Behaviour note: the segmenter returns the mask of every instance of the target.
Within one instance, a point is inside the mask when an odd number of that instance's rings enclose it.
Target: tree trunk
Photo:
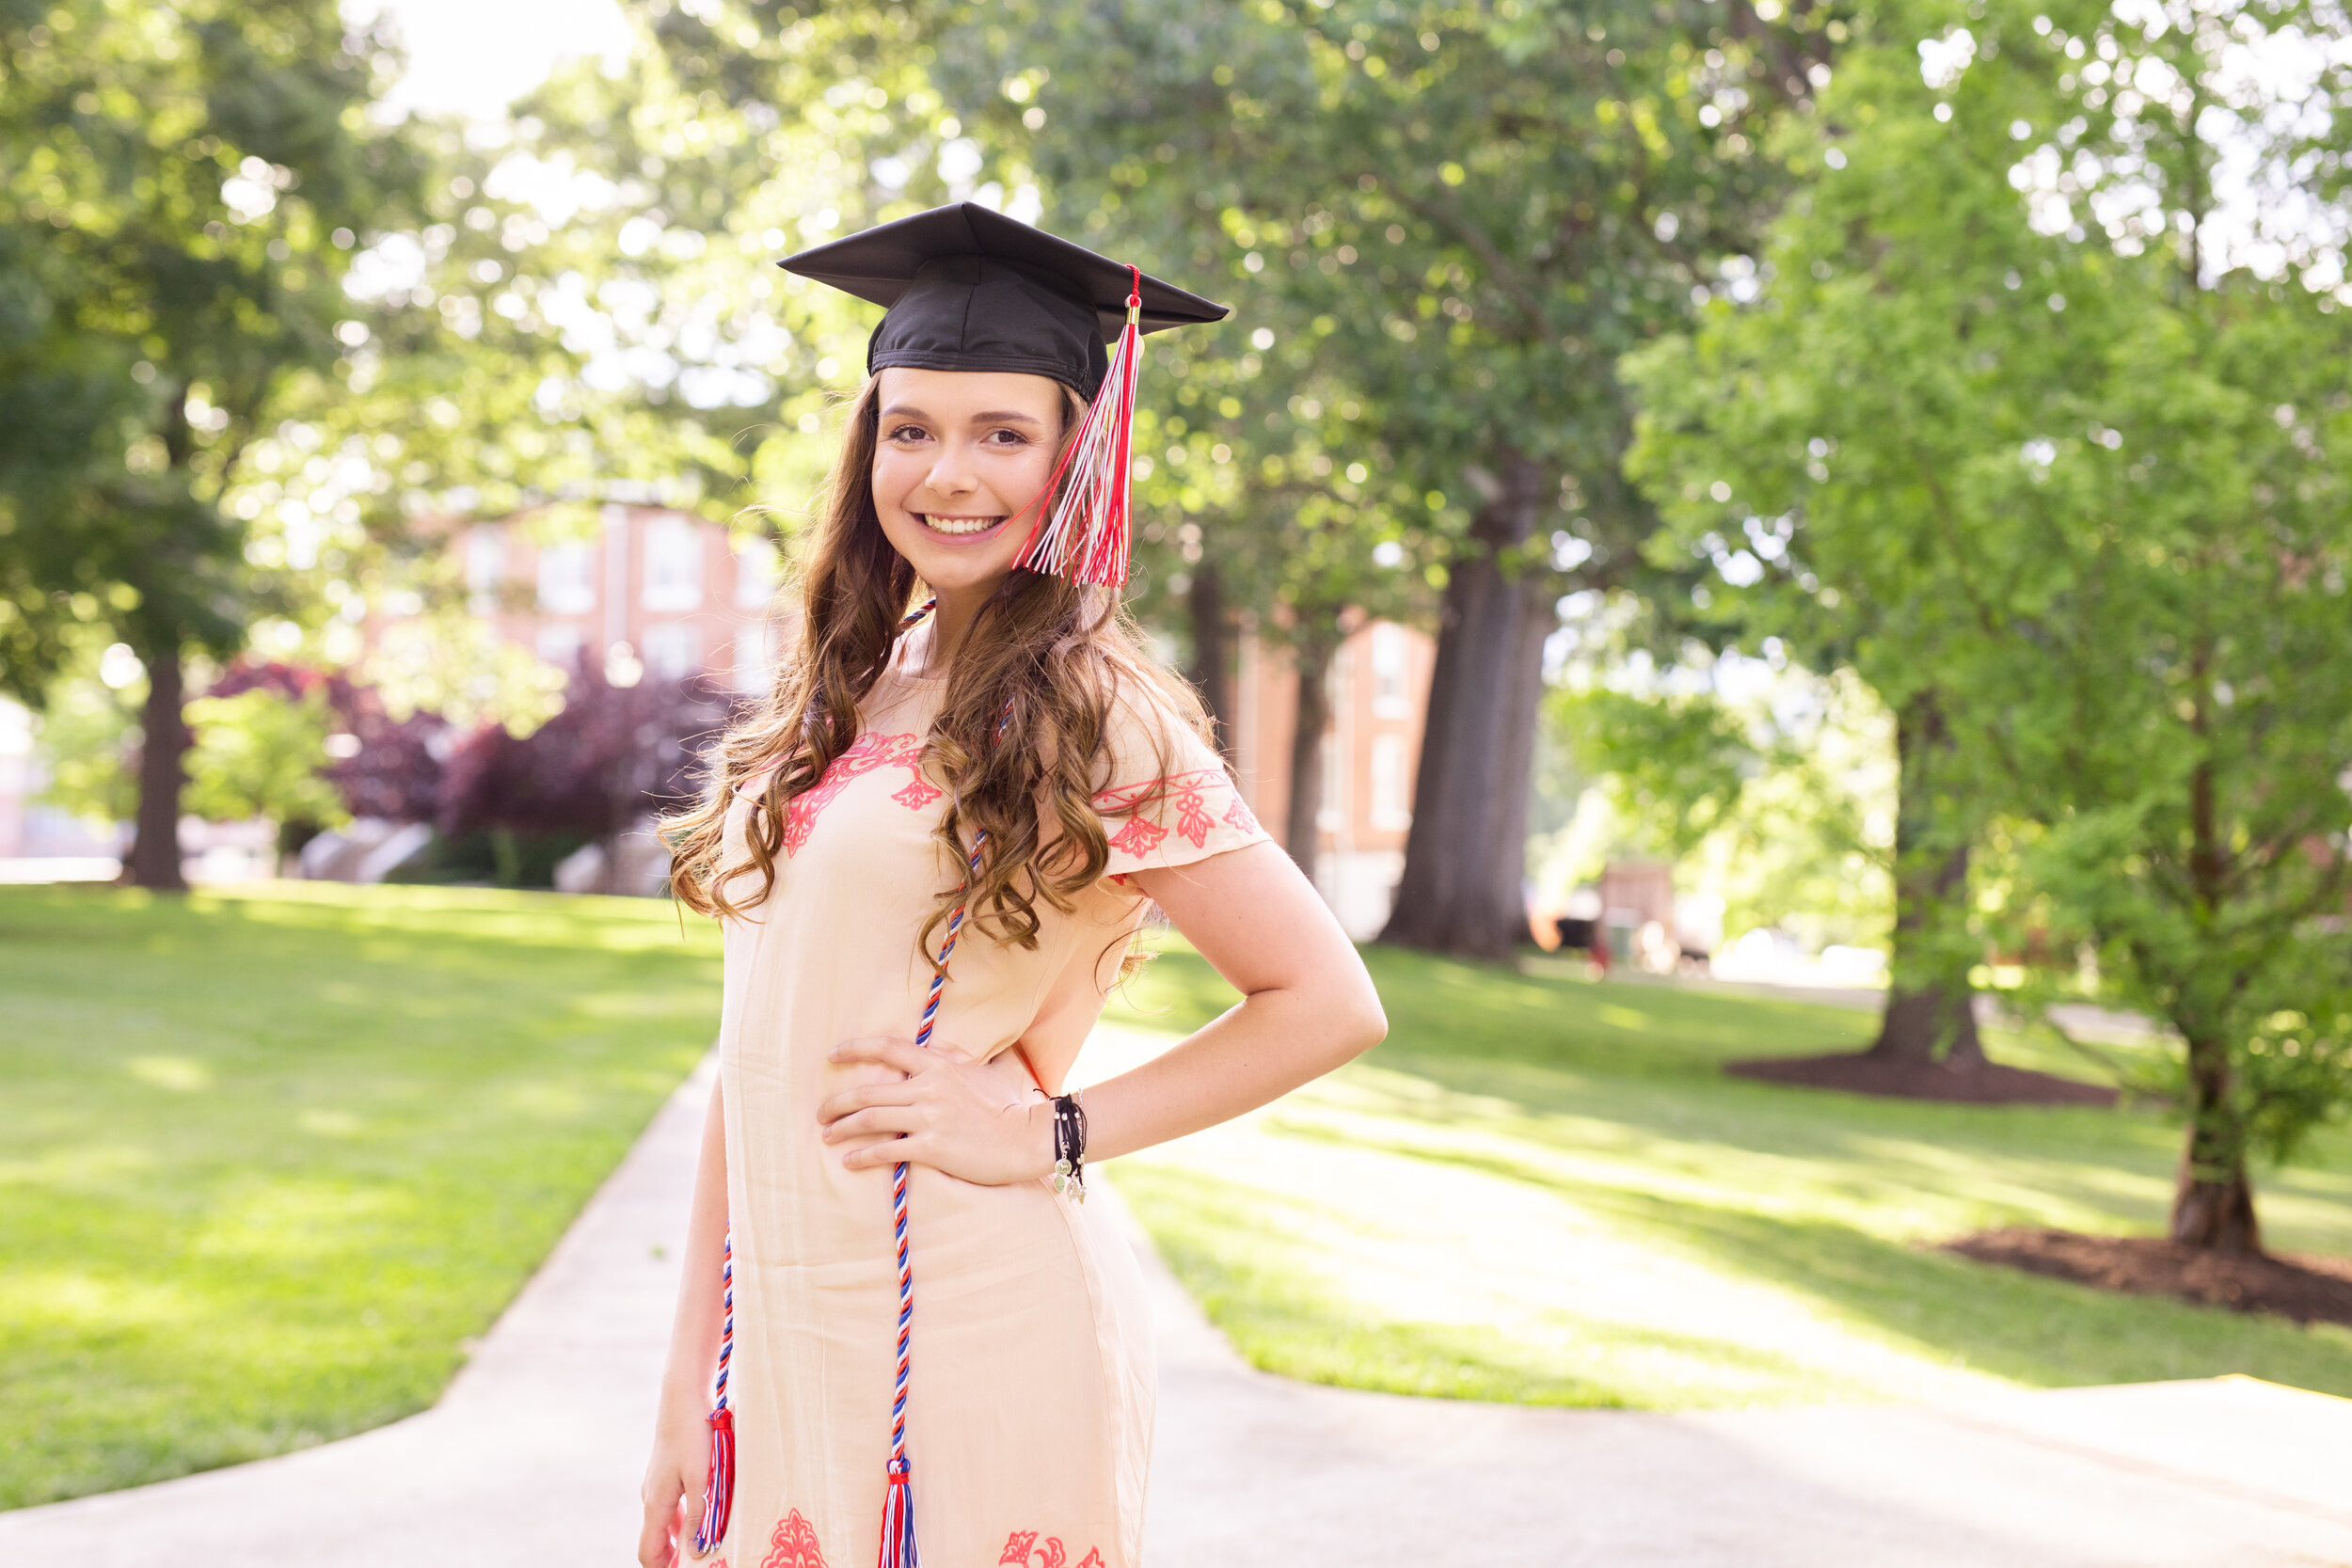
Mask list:
[[[1330,718],[1327,679],[1335,644],[1331,639],[1316,636],[1302,641],[1294,652],[1297,679],[1296,717],[1291,747],[1285,847],[1296,865],[1311,882],[1317,873],[1320,843],[1319,817],[1326,789],[1323,741]]]
[[[2230,1050],[2213,1011],[2201,998],[2173,1019],[2185,1042],[2188,1096],[2187,1121],[2169,1229],[2172,1241],[2227,1255],[2259,1256],[2263,1247],[2246,1165],[2245,1116],[2234,1101]],[[2201,931],[2210,933],[2217,924],[2229,872],[2229,853],[2220,834],[2216,779],[2209,757],[2200,757],[2189,777],[2190,877]],[[2201,641],[2192,654],[2197,697],[2190,728],[2201,752],[2208,743],[2211,644]]]
[[[178,648],[140,649],[147,665],[149,690],[142,717],[138,799],[135,836],[126,869],[126,879],[135,886],[160,891],[183,891],[186,888],[179,835],[182,796],[185,782],[185,754],[192,739],[183,716],[184,695],[183,668]]]
[[[1191,638],[1191,659],[1184,673],[1208,708],[1219,751],[1231,761],[1234,753],[1232,629],[1219,573],[1214,562],[1204,559],[1194,568],[1186,596],[1186,611]]]
[[[2260,1256],[2263,1246],[2246,1164],[2243,1127],[2231,1101],[2231,1070],[2227,1048],[2217,1038],[2190,1039],[2187,1046],[2189,1100],[2188,1117],[2169,1227],[2172,1241],[2231,1256]]]
[[[1896,910],[1890,957],[1890,987],[1879,1036],[1867,1054],[1885,1059],[1943,1064],[1960,1070],[1985,1063],[1968,974],[1973,962],[1963,930],[1970,851],[1964,841],[1955,844],[1949,816],[1941,798],[1942,763],[1952,754],[1952,743],[1937,696],[1931,690],[1914,696],[1898,714],[1899,790],[1895,877]]]
[[[1533,460],[1511,456],[1472,524],[1470,546],[1453,562],[1445,594],[1404,871],[1381,942],[1466,957],[1505,958],[1526,936],[1523,890],[1524,843],[1546,639],[1558,624],[1550,585],[1543,574],[1499,559],[1531,539],[1548,499],[1543,467]]]

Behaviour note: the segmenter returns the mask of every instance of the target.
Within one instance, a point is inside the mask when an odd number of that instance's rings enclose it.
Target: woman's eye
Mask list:
[[[904,425],[891,431],[890,439],[897,441],[922,439],[927,433],[920,427],[912,425]]]
[[[1027,438],[1022,433],[1009,429],[1000,429],[991,433],[988,438],[989,443],[1002,445],[1025,445]]]

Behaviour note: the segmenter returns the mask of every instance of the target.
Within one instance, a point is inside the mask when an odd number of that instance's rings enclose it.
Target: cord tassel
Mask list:
[[[731,1514],[735,1470],[735,1440],[731,1409],[715,1409],[707,1418],[709,1429],[709,1478],[706,1491],[704,1517],[696,1531],[696,1553],[707,1554],[725,1534]]]
[[[1106,376],[1043,495],[1060,497],[1041,527],[1035,525],[1014,564],[1024,568],[1104,586],[1122,586],[1127,578],[1130,556],[1133,427],[1141,354],[1139,269],[1130,268],[1134,283],[1127,304],[1127,321],[1110,353]]]
[[[891,1462],[882,1521],[878,1568],[919,1568],[910,1474],[905,1458],[898,1457]]]
[[[731,1516],[736,1474],[734,1429],[727,1387],[732,1348],[734,1302],[731,1227],[726,1236],[723,1263],[723,1334],[716,1370],[714,1408],[707,1418],[709,1431],[709,1465],[702,1519],[695,1531],[696,1555],[708,1555],[725,1535]]]

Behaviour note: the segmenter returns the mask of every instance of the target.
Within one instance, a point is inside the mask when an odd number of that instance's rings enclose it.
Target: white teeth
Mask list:
[[[997,517],[952,517],[925,514],[923,519],[927,527],[936,531],[951,535],[968,535],[987,531],[1002,520]]]

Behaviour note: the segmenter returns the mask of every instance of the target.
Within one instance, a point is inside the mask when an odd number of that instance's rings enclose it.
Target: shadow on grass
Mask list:
[[[2352,1396],[2352,1333],[2099,1291],[1973,1263],[1928,1245],[1981,1226],[2050,1223],[2111,1233],[2147,1232],[2161,1222],[2179,1135],[2166,1117],[2133,1108],[1975,1106],[1857,1097],[1741,1081],[1720,1071],[1728,1059],[1859,1048],[1873,1024],[1868,1013],[1731,995],[1566,980],[1376,948],[1365,953],[1390,1013],[1391,1040],[1351,1070],[1271,1115],[1267,1132],[1465,1168],[1556,1195],[1638,1243],[1794,1297],[1861,1339],[2034,1386],[2155,1380],[2238,1373]],[[1365,1224],[1363,1213],[1328,1214],[1195,1173],[1137,1170],[1156,1235],[1219,1323],[1255,1362],[1294,1375],[1367,1387],[1563,1403],[1618,1403],[1602,1354],[1587,1354],[1571,1315],[1534,1300],[1529,1343],[1443,1323],[1372,1322],[1379,1308],[1325,1292],[1308,1266],[1317,1224]],[[2276,1175],[2267,1194],[2320,1251],[2349,1250],[2341,1138],[2313,1148],[2322,1169]],[[1180,948],[1165,954],[1136,988],[1143,1023],[1192,1027],[1230,1006],[1232,994],[1199,957]],[[1731,1341],[1657,1346],[1661,1356],[1703,1355],[1720,1368],[1727,1399],[1772,1353]],[[1600,1338],[1624,1344],[1624,1324],[1607,1324]]]
[[[1590,1408],[1634,1408],[1645,1402],[1605,1376],[1564,1372],[1557,1353],[1480,1325],[1371,1319],[1339,1293],[1320,1289],[1296,1268],[1295,1243],[1310,1247],[1315,1227],[1354,1225],[1354,1218],[1315,1204],[1200,1173],[1131,1164],[1118,1169],[1119,1191],[1145,1217],[1158,1248],[1184,1286],[1244,1357],[1259,1369],[1301,1381],[1416,1396]],[[1554,1338],[1606,1336],[1614,1354],[1708,1364],[1765,1383],[1798,1374],[1793,1361],[1765,1349],[1708,1337],[1634,1328],[1554,1308],[1544,1315]]]
[[[1744,1082],[1710,1073],[1652,1077],[1577,1076],[1540,1064],[1432,1053],[1401,1044],[1367,1059],[1373,1065],[1443,1091],[1425,1104],[1400,1096],[1386,1112],[1442,1125],[1463,1125],[1447,1097],[1506,1103],[1510,1112],[1497,1129],[1549,1145],[1590,1137],[1651,1157],[1703,1161],[1711,1149],[1804,1164],[1866,1202],[1911,1189],[1942,1195],[1965,1186],[1996,1203],[2000,1189],[2028,1184],[2037,1202],[2061,1204],[2123,1227],[2153,1217],[2139,1212],[2168,1192],[2177,1134],[2157,1117],[2104,1107],[2010,1107],[1867,1099]],[[2020,1209],[2013,1222],[2028,1223],[2038,1211]]]
[[[2123,1296],[1974,1262],[1940,1251],[1882,1239],[1845,1225],[1675,1201],[1623,1189],[1565,1180],[1518,1160],[1434,1151],[1425,1146],[1355,1137],[1343,1141],[1407,1158],[1456,1166],[1546,1189],[1706,1266],[1779,1286],[1885,1339],[1906,1343],[2027,1386],[2053,1386],[2210,1377],[2233,1372],[2352,1398],[2352,1331],[2330,1325],[2306,1328],[2280,1320],[2137,1296]]]

